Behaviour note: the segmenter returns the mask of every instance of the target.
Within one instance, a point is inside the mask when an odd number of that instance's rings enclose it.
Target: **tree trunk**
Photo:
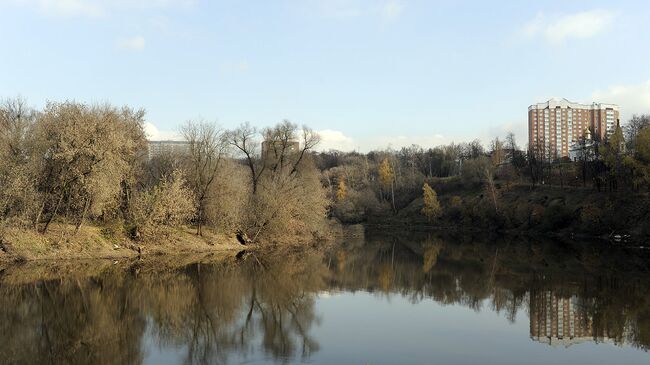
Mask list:
[[[392,207],[395,214],[396,212],[395,200],[394,191],[394,183],[395,182],[391,181],[391,189]]]
[[[83,223],[84,220],[90,205],[90,199],[86,197],[83,210],[80,218],[75,228],[75,233],[77,233]]]
[[[65,194],[63,193],[62,193],[56,205],[54,210],[48,218],[42,230],[41,229],[41,233],[45,234],[51,222],[57,213],[60,205],[62,201]]]
[[[38,212],[33,222],[33,226],[36,231],[38,227],[38,223],[39,223],[46,204],[46,200],[44,198],[43,204],[42,202],[41,207]]]

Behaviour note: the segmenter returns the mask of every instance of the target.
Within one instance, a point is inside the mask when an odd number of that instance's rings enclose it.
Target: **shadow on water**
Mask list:
[[[542,343],[567,346],[588,341],[624,344],[643,350],[650,348],[650,275],[646,253],[598,243],[567,243],[507,238],[446,237],[431,233],[397,234],[393,232],[369,232],[364,236],[350,239],[325,252],[308,251],[296,253],[243,251],[235,257],[217,259],[185,260],[162,264],[156,261],[136,261],[116,264],[104,261],[65,265],[26,264],[4,268],[0,283],[0,363],[15,364],[65,363],[74,364],[141,364],[147,355],[144,347],[148,340],[163,349],[173,349],[185,363],[226,363],[259,355],[278,363],[308,359],[321,348],[314,330],[322,321],[316,308],[319,295],[325,292],[368,292],[380,296],[401,295],[416,304],[428,298],[437,302],[504,314],[505,320],[516,321],[520,312],[528,314],[531,340]]]

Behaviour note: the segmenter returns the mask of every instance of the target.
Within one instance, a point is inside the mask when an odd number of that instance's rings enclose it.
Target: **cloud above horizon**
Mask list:
[[[171,131],[163,131],[158,129],[154,124],[150,122],[146,122],[144,125],[144,130],[146,135],[149,140],[156,141],[174,140],[175,141],[182,140],[182,136],[179,132]]]
[[[634,114],[650,114],[650,80],[638,84],[618,85],[611,86],[605,90],[597,90],[592,93],[592,99],[597,102],[612,103],[619,105],[621,117],[621,124],[625,123]]]
[[[604,32],[612,24],[615,17],[615,12],[599,9],[598,9],[569,14],[548,16],[541,12],[524,26],[523,31],[523,35],[528,39],[535,39],[540,37],[546,40],[549,44],[556,45],[562,44],[568,40],[573,39],[584,39],[591,38]]]

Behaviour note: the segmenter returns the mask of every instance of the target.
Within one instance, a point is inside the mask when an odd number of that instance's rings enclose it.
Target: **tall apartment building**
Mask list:
[[[616,122],[619,118],[619,109],[618,105],[601,103],[583,104],[571,102],[565,99],[558,100],[552,99],[546,102],[531,105],[528,109],[529,148],[541,158],[551,159],[555,158],[568,157],[572,143],[577,141],[584,135],[587,130],[593,131],[593,136],[599,136],[603,139],[615,132]]]

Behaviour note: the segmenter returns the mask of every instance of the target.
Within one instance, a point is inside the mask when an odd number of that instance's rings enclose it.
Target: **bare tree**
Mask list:
[[[299,131],[296,124],[285,120],[274,127],[265,129],[262,133],[264,138],[262,152],[258,154],[258,147],[261,143],[258,139],[259,131],[248,123],[245,123],[236,129],[228,133],[228,142],[242,154],[250,171],[253,195],[257,192],[259,181],[267,169],[276,173],[282,171],[291,175],[295,174],[306,155],[320,143],[320,136],[311,129],[305,126]]]
[[[254,239],[261,237],[267,232],[267,236],[290,233],[286,231],[308,231],[322,223],[327,203],[324,190],[319,180],[319,172],[308,157],[320,140],[319,136],[306,126],[300,129],[296,125],[286,120],[271,128],[267,128],[261,133],[247,123],[228,133],[228,142],[240,152],[249,171],[249,176],[251,196],[249,200],[243,225]],[[260,135],[265,139],[261,144],[258,139]],[[257,148],[262,145],[261,154]]]
[[[7,99],[0,104],[0,214],[0,220],[8,216],[26,218],[31,212],[35,198],[35,185],[31,169],[34,165],[35,159],[30,158],[31,150],[29,137],[33,129],[36,116],[36,112],[28,106],[25,100],[19,97],[14,99]]]
[[[257,139],[258,132],[256,128],[250,125],[250,123],[246,122],[234,130],[229,132],[227,135],[228,143],[239,151],[243,155],[250,172],[250,179],[252,187],[252,195],[256,194],[259,180],[266,168],[266,165],[263,160],[260,165],[259,159],[257,159],[259,143]]]
[[[206,213],[210,189],[216,178],[227,147],[226,135],[224,131],[218,128],[215,124],[202,121],[189,121],[181,128],[181,132],[185,140],[189,143],[188,150],[188,176],[190,184],[193,188],[195,194],[197,214],[196,220],[197,226],[197,235],[202,235],[202,228],[206,221]]]
[[[497,192],[492,170],[487,166],[484,170],[485,187],[487,192],[489,193],[492,198],[495,211],[498,213],[498,192]]]
[[[497,166],[503,163],[507,154],[504,150],[504,144],[498,137],[491,141],[490,146],[490,153],[493,164]]]
[[[294,174],[297,170],[299,165],[303,160],[307,152],[311,151],[319,144],[321,140],[320,136],[311,129],[304,125],[301,132],[301,146],[300,152],[292,167],[291,174]]]
[[[49,103],[38,119],[35,128],[34,142],[36,146],[35,153],[39,158],[37,176],[39,193],[42,198],[40,208],[35,220],[35,224],[41,223],[41,217],[45,217],[41,232],[47,231],[49,225],[56,216],[74,217],[77,231],[89,213],[97,216],[106,214],[115,208],[122,192],[122,183],[132,171],[131,165],[135,155],[141,150],[144,143],[144,133],[142,129],[142,119],[145,112],[132,110],[128,108],[117,109],[108,105],[92,106],[71,102],[64,103]]]
[[[632,117],[624,127],[625,135],[625,139],[627,143],[627,149],[631,151],[635,151],[637,137],[640,131],[646,127],[650,126],[650,114],[646,114],[636,115],[635,113]]]

